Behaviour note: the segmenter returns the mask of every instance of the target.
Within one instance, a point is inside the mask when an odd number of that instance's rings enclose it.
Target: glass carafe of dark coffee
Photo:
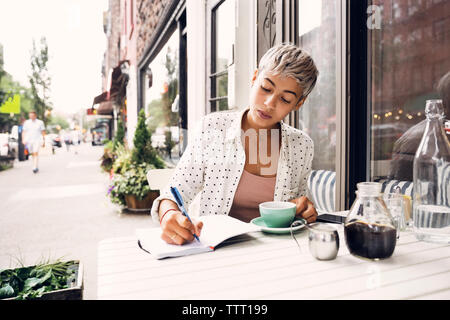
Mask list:
[[[396,229],[394,225],[394,221],[381,196],[381,184],[376,182],[363,182],[357,184],[358,191],[356,191],[357,197],[352,206],[344,224],[344,232],[347,247],[352,255],[373,260],[384,259],[389,257],[393,254],[396,243]]]

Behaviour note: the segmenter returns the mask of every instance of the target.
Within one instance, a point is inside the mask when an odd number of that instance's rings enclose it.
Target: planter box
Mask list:
[[[14,164],[15,157],[13,156],[0,156],[0,165],[2,165],[8,168],[12,168]]]
[[[39,298],[34,299],[37,300],[82,300],[83,294],[83,264],[79,261],[74,261],[74,264],[73,264],[67,268],[75,270],[75,278],[73,282],[69,284],[69,288],[46,292]],[[15,300],[15,296],[10,298],[2,299],[4,300]]]

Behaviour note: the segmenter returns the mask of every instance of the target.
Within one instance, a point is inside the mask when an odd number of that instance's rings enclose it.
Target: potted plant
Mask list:
[[[104,146],[104,149],[102,157],[100,159],[101,162],[100,165],[103,171],[110,173],[113,164],[115,159],[115,154],[113,150],[113,141],[107,141]]]
[[[112,166],[112,171],[113,175],[120,174],[127,171],[130,167],[132,163],[132,152],[127,147],[123,145],[119,145],[116,150],[116,157],[114,162]]]
[[[62,261],[58,259],[54,262],[46,261],[33,266],[27,267],[23,266],[17,268],[0,270],[0,299],[13,300],[27,300],[31,299],[50,300],[81,300],[83,288],[83,271],[82,264],[78,261]]]
[[[110,187],[108,191],[109,196],[112,202],[126,207],[132,211],[147,211],[150,209],[154,199],[159,196],[159,191],[155,190],[150,190],[146,175],[149,170],[164,168],[165,164],[151,144],[151,135],[145,123],[145,115],[144,110],[141,110],[133,142],[134,146],[132,150],[129,150],[125,147],[117,147],[117,157],[112,166],[112,170],[113,174]]]
[[[131,163],[127,170],[120,174],[114,174],[109,192],[109,195],[112,202],[126,207],[132,210],[149,210],[154,199],[159,196],[159,191],[150,190],[146,175],[149,170],[155,168],[151,165]]]
[[[118,126],[117,131],[115,136],[112,141],[108,140],[105,141],[104,152],[101,158],[101,162],[100,167],[106,172],[111,174],[112,167],[118,155],[117,153],[119,148],[124,147],[124,143],[125,133],[122,121],[120,119],[117,124]]]

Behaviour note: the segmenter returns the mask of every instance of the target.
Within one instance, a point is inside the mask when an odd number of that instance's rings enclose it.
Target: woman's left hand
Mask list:
[[[294,199],[293,199],[289,201],[296,204],[296,217],[300,217],[306,219],[308,223],[312,223],[312,222],[316,221],[317,215],[318,215],[316,211],[312,202],[305,196],[301,196],[301,197]]]

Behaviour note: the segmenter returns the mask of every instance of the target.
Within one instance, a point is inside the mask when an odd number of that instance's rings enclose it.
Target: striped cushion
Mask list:
[[[312,199],[311,200],[314,204],[316,209],[319,213],[322,212],[335,212],[335,184],[336,174],[334,171],[322,170],[312,170],[308,180],[308,187],[310,191]]]
[[[336,174],[334,171],[322,170],[312,170],[308,180],[308,185],[311,195],[311,200],[314,204],[317,211],[320,212],[335,212],[335,184]],[[389,180],[385,179],[376,181],[382,183],[382,192],[394,192],[398,185],[401,189],[401,193],[412,197],[413,191],[413,185],[412,181]],[[450,192],[450,190],[443,190],[445,193]],[[449,179],[447,173],[446,178]]]
[[[438,173],[441,177],[441,181],[439,181],[439,183],[437,191],[437,200],[438,204],[450,207],[450,165],[448,162],[447,164],[438,168]]]
[[[438,168],[438,173],[441,178],[437,190],[437,199],[438,203],[446,206],[450,206],[450,164],[447,164]],[[402,194],[407,195],[411,197],[413,196],[413,181],[407,181],[391,180],[383,179],[383,180],[376,181],[382,183],[382,192],[394,192],[396,187],[399,186]]]
[[[410,181],[405,181],[393,180],[383,179],[378,181],[376,181],[382,183],[382,192],[385,193],[394,193],[397,186],[401,188],[401,189],[400,193],[412,197],[413,191],[413,183]]]

